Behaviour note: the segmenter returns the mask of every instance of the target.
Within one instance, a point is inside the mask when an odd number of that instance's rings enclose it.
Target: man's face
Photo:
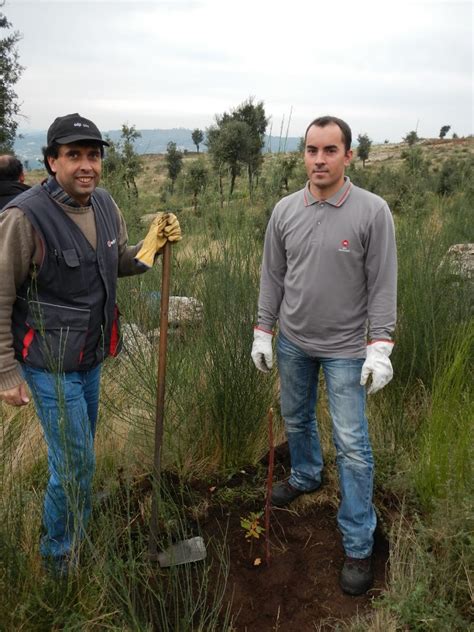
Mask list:
[[[48,161],[51,169],[54,173],[57,181],[68,194],[79,203],[84,206],[89,203],[90,197],[100,181],[102,163],[100,146],[96,145],[84,145],[76,143],[59,145],[58,158],[49,157]]]
[[[310,192],[318,199],[328,199],[343,185],[345,168],[349,165],[352,158],[352,150],[346,151],[341,129],[335,124],[330,124],[324,127],[311,126],[306,137],[304,160],[307,173],[310,184]]]

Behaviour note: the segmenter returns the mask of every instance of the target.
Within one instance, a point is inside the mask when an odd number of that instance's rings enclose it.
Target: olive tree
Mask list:
[[[268,123],[265,112],[263,102],[254,103],[253,97],[251,97],[233,110],[230,116],[231,120],[242,122],[247,124],[249,129],[249,139],[247,151],[244,161],[246,164],[250,191],[252,191],[253,183],[254,178],[259,174],[263,161],[263,157],[262,153],[265,143],[265,133]]]
[[[225,121],[218,119],[217,124],[207,129],[207,140],[208,150],[211,156],[214,167],[219,177],[219,186],[222,200],[223,192],[222,177],[224,169],[228,170],[230,177],[230,185],[229,196],[233,194],[236,178],[240,174],[242,165],[247,162],[249,152],[251,145],[250,129],[246,122],[229,119]]]
[[[195,212],[197,212],[198,204],[198,196],[206,187],[208,176],[208,171],[202,159],[197,159],[190,164],[187,174],[189,186],[193,194],[193,207]]]
[[[405,143],[406,142],[410,147],[414,145],[419,139],[417,132],[415,130],[411,130],[403,139]]]
[[[441,139],[445,138],[451,127],[450,125],[445,125],[440,128],[439,138]]]
[[[195,144],[197,149],[197,153],[199,153],[199,147],[201,143],[202,143],[204,139],[204,135],[203,131],[198,128],[197,128],[193,130],[192,135],[192,140],[194,144]]]
[[[231,176],[230,195],[234,189],[236,176],[240,174],[242,167],[246,167],[250,192],[252,192],[254,179],[258,176],[263,162],[262,152],[265,144],[265,132],[268,122],[264,109],[263,102],[254,103],[253,98],[249,99],[230,112],[216,117],[216,124],[207,129],[207,145],[215,167],[219,174],[220,188],[222,193],[222,168],[226,164]]]
[[[182,169],[183,161],[183,155],[181,151],[177,150],[177,144],[171,141],[167,145],[167,151],[165,155],[165,160],[167,165],[168,173],[169,177],[171,181],[171,193],[173,193],[174,187],[175,182],[178,176]]]
[[[18,124],[16,118],[20,111],[20,107],[14,87],[21,75],[23,68],[19,63],[17,45],[22,36],[16,31],[0,38],[0,153],[12,152]],[[0,13],[0,29],[10,29],[11,25],[6,16]]]
[[[362,160],[363,166],[365,168],[365,163],[369,156],[372,144],[372,141],[367,134],[359,134],[357,139],[358,143],[357,152],[358,157]]]
[[[110,184],[111,179],[119,180],[125,184],[128,194],[134,198],[138,198],[138,190],[136,182],[136,176],[143,170],[141,159],[135,150],[134,143],[141,135],[134,125],[130,126],[124,123],[119,141],[113,142],[108,136],[106,139],[109,145],[103,166],[105,179],[106,178]]]

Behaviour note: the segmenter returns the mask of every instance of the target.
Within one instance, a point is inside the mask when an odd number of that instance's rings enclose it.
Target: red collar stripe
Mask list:
[[[335,206],[339,207],[340,206],[342,205],[347,198],[352,187],[352,183],[349,184],[349,185],[343,193],[340,199],[336,202],[335,201]]]

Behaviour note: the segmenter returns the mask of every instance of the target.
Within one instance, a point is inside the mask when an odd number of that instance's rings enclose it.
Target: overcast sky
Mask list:
[[[301,136],[310,120],[322,114],[333,114],[349,121],[355,135],[366,132],[376,141],[397,140],[417,126],[420,137],[438,136],[441,125],[449,124],[459,136],[473,133],[472,33],[473,29],[472,3],[447,0],[350,0],[243,0],[95,1],[8,0],[1,9],[23,37],[19,45],[20,60],[25,69],[16,88],[25,118],[19,122],[22,129],[46,129],[56,116],[76,111],[93,120],[102,130],[119,129],[124,121],[139,128],[206,127],[212,124],[215,115],[227,111],[251,96],[263,101],[272,122],[272,135],[279,135],[282,124],[285,135],[290,117],[289,136]]]

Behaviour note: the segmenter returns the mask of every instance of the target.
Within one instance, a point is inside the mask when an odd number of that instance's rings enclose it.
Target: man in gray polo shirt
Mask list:
[[[324,116],[314,120],[306,130],[304,159],[309,181],[305,188],[282,199],[275,207],[266,230],[258,310],[258,324],[255,328],[252,357],[257,369],[267,373],[273,366],[272,338],[274,325],[278,322],[277,356],[281,387],[281,409],[285,424],[292,465],[289,479],[275,484],[271,502],[276,506],[284,506],[302,494],[314,491],[321,485],[323,462],[315,415],[319,372],[322,367],[326,383],[337,457],[341,494],[338,522],[346,555],[339,582],[345,592],[355,595],[365,593],[373,584],[372,553],[376,517],[373,505],[373,460],[365,411],[366,385],[371,378],[367,393],[375,393],[389,382],[393,374],[389,357],[393,347],[392,335],[396,318],[396,250],[393,219],[386,202],[381,198],[352,184],[344,171],[352,159],[350,127],[337,117]]]

